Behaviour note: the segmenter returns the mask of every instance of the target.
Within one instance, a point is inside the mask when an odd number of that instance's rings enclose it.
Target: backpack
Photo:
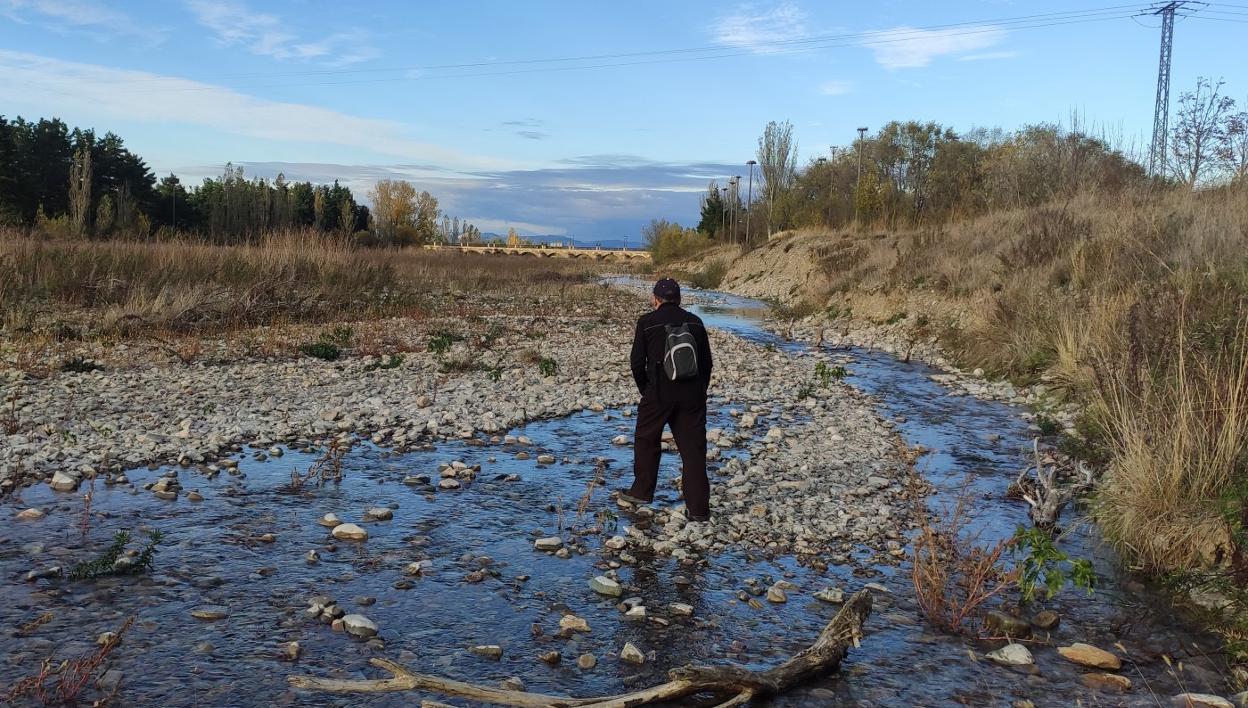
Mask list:
[[[677,325],[665,325],[666,334],[663,367],[668,379],[673,382],[692,380],[698,377],[698,368],[696,340],[689,328],[688,323]]]

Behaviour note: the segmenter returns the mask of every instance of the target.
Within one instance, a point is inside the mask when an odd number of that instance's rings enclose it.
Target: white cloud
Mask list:
[[[819,93],[830,96],[834,96],[843,95],[851,92],[853,88],[852,82],[841,80],[833,80],[822,83],[819,87]]]
[[[33,13],[63,24],[79,28],[100,28],[119,34],[146,36],[153,34],[153,30],[144,30],[127,14],[93,0],[0,0],[0,13],[19,21]]]
[[[277,15],[250,10],[242,1],[226,0],[188,0],[187,5],[200,24],[213,32],[219,42],[227,46],[241,45],[251,53],[283,60],[314,60],[330,66],[341,66],[369,60],[379,55],[378,50],[369,44],[367,35],[363,30],[355,29],[334,33],[317,40],[302,40],[290,28],[290,24]]]
[[[407,137],[403,123],[355,116],[311,105],[273,101],[243,94],[230,89],[171,76],[71,62],[0,49],[0,105],[32,106],[46,115],[58,115],[71,120],[105,124],[109,119],[203,127],[225,133],[269,140],[336,145],[459,169],[504,169],[516,166],[504,160],[467,155]]]
[[[714,21],[711,28],[712,37],[716,43],[733,47],[746,48],[759,53],[777,51],[766,44],[801,38],[807,35],[807,15],[798,7],[787,0],[769,9],[762,9],[755,5],[740,5],[730,14],[721,16]]]
[[[939,56],[963,54],[995,46],[1005,39],[1006,32],[1003,28],[987,25],[981,25],[947,30],[923,30],[904,26],[874,33],[862,43],[872,50],[878,63],[889,69],[914,68],[926,66]]]

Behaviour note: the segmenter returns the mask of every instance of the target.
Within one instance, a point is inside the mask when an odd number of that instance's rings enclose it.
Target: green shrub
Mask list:
[[[385,358],[381,358],[365,366],[363,370],[368,371],[393,369],[399,367],[404,361],[404,356],[401,354],[392,354]]]
[[[117,567],[117,562],[122,556],[131,537],[127,531],[118,531],[109,547],[97,558],[79,563],[72,567],[67,574],[69,580],[85,580],[111,575],[139,574],[151,570],[156,552],[163,537],[157,529],[147,533],[148,542],[132,564]]]
[[[1072,559],[1064,552],[1058,550],[1051,536],[1043,530],[1019,526],[1016,532],[1011,549],[1016,558],[1020,556],[1018,585],[1024,602],[1030,602],[1036,598],[1038,590],[1043,589],[1046,599],[1051,598],[1063,589],[1068,583],[1085,590],[1090,594],[1095,586],[1095,575],[1090,561],[1083,559]]]
[[[308,343],[300,345],[299,350],[302,354],[327,361],[337,361],[341,356],[341,349],[336,345],[331,342],[324,340],[320,340],[314,343]]]
[[[722,283],[728,269],[727,263],[722,260],[715,260],[689,276],[689,282],[693,287],[701,289],[714,289],[719,287]]]
[[[547,357],[542,357],[538,363],[540,373],[544,377],[552,377],[556,374],[557,368],[557,363],[554,359]]]

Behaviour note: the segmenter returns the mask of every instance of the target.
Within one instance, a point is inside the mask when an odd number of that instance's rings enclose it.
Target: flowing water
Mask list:
[[[518,676],[529,690],[574,695],[602,695],[659,683],[669,668],[691,662],[733,662],[755,668],[772,666],[806,646],[837,610],[809,596],[830,585],[853,591],[870,581],[882,584],[861,648],[852,651],[840,674],[810,683],[768,705],[1008,705],[1021,698],[1039,705],[1155,705],[1183,689],[1159,657],[1164,653],[1186,662],[1186,689],[1221,691],[1215,661],[1204,656],[1217,643],[1185,629],[1146,588],[1118,574],[1119,565],[1087,527],[1076,528],[1062,544],[1070,554],[1095,559],[1100,585],[1092,597],[1070,590],[1048,605],[1063,617],[1049,641],[1031,645],[1038,665],[1030,672],[996,667],[981,656],[999,644],[944,636],[927,629],[914,607],[907,569],[860,564],[816,571],[791,560],[734,553],[711,557],[707,566],[683,566],[670,558],[643,557],[619,570],[623,582],[638,587],[650,613],[671,623],[628,622],[614,604],[591,593],[585,582],[601,572],[597,548],[609,534],[580,537],[588,552],[563,559],[533,551],[534,537],[617,520],[575,514],[598,457],[607,459],[607,488],[621,486],[631,474],[631,449],[610,445],[611,437],[632,432],[626,411],[610,410],[529,424],[514,431],[532,443],[490,444],[483,439],[438,444],[434,449],[397,453],[361,443],[344,456],[344,481],[294,494],[285,491],[292,466],[305,471],[320,453],[295,451],[259,461],[250,449],[237,455],[240,474],[210,478],[191,468],[177,468],[183,488],[200,490],[202,502],[164,501],[127,487],[95,487],[87,537],[80,526],[81,497],[31,487],[9,503],[13,510],[33,505],[49,512],[42,520],[10,523],[0,543],[0,626],[15,628],[47,612],[52,618],[27,636],[0,635],[0,683],[31,673],[50,653],[63,658],[89,653],[97,635],[136,618],[108,665],[122,673],[116,705],[270,705],[381,706],[414,704],[417,696],[397,694],[336,695],[292,690],[284,678],[293,673],[344,678],[381,677],[366,661],[382,655],[422,672],[486,684]],[[1032,433],[1018,408],[951,394],[929,378],[935,370],[870,350],[832,352],[845,361],[850,383],[870,393],[907,443],[930,449],[918,464],[935,488],[930,504],[945,505],[969,474],[977,501],[972,511],[987,540],[1010,534],[1026,517],[1022,506],[1004,500],[1003,490],[1027,459]],[[166,536],[151,575],[90,581],[24,580],[30,569],[71,564],[101,551],[116,530],[160,529]],[[1126,694],[1089,688],[1081,670],[1044,645],[1085,641],[1108,649],[1118,641],[1141,663],[1123,666],[1135,685]],[[708,324],[804,357],[812,352],[766,331],[762,304],[732,296],[704,293],[697,308]],[[378,623],[385,648],[372,647],[303,615],[310,597],[323,594]],[[358,523],[366,508],[392,506],[393,520],[365,524],[370,538],[363,543],[334,542],[317,520],[328,511]],[[476,482],[450,493],[401,483],[407,475],[438,476],[438,464],[456,460],[483,466]],[[800,587],[787,604],[753,608],[736,597],[751,577],[766,585],[784,577]],[[587,619],[592,631],[569,639],[555,637],[564,609]],[[656,655],[641,668],[622,663],[614,655],[626,641]],[[194,619],[192,609],[222,605],[229,616],[213,621]],[[305,652],[296,663],[282,660],[282,644],[298,640]],[[401,575],[407,562],[432,560],[424,578]],[[501,644],[499,661],[473,655],[469,646]],[[173,468],[130,471],[136,487]],[[727,426],[726,405],[712,399],[711,425]],[[665,608],[674,601],[694,606],[693,617],[672,616]],[[584,672],[575,665],[582,652],[596,655],[598,667]],[[677,476],[678,460],[665,454],[664,477]],[[676,503],[672,488],[662,484],[658,504]],[[563,655],[557,666],[535,658],[554,649]],[[786,422],[779,408],[761,428]],[[302,556],[316,548],[321,562],[308,565]],[[608,507],[600,489],[590,510]],[[535,461],[542,452],[558,458],[553,465]],[[465,579],[480,568],[487,571],[479,583]]]

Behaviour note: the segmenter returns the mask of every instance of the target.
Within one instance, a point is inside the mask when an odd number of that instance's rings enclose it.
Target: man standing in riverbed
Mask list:
[[[682,487],[688,518],[694,521],[709,520],[709,484],[706,472],[706,443],[707,395],[712,369],[712,357],[707,333],[701,319],[680,307],[681,295],[678,283],[670,277],[658,280],[653,289],[652,310],[638,319],[630,356],[631,371],[642,397],[637,410],[634,457],[634,481],[628,492],[619,492],[619,499],[637,505],[651,503],[656,488],[661,452],[661,440],[664,427],[669,425],[682,460]]]

